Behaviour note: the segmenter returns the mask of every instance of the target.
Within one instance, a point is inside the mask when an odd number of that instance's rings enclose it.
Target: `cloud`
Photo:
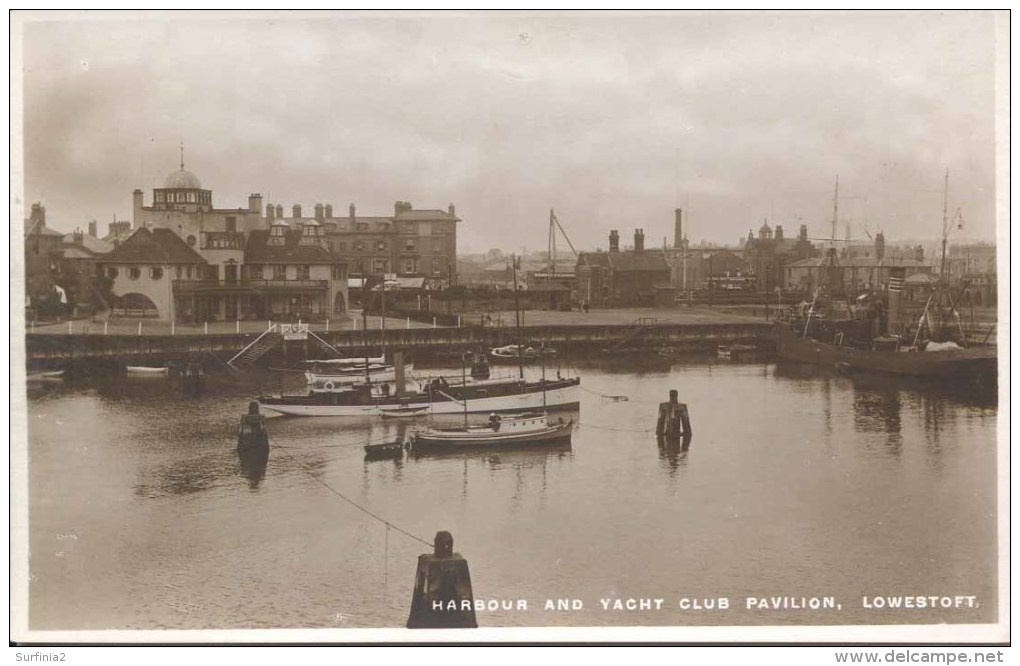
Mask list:
[[[534,13],[409,15],[305,14],[298,12],[239,20],[204,20],[197,16],[140,14],[144,20],[31,22],[25,32],[25,144],[27,201],[44,200],[55,228],[67,229],[117,213],[127,218],[132,188],[157,186],[177,164],[179,141],[186,142],[186,160],[221,207],[244,205],[248,192],[259,191],[279,203],[356,203],[363,214],[386,214],[398,198],[429,208],[457,203],[463,250],[544,245],[548,208],[556,208],[578,246],[602,245],[609,228],[644,227],[651,238],[670,232],[673,207],[682,206],[693,214],[692,236],[731,244],[764,217],[792,225],[800,218],[820,231],[827,229],[833,180],[838,173],[849,195],[846,209],[859,227],[865,215],[886,225],[887,238],[936,236],[931,217],[945,168],[951,168],[954,203],[965,209],[971,233],[990,237],[994,230],[994,170],[992,16],[987,13],[554,14]]]

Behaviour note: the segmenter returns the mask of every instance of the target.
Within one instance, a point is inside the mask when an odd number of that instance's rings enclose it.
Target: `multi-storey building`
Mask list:
[[[162,188],[155,188],[148,206],[140,189],[133,192],[132,234],[141,228],[170,230],[201,258],[201,263],[183,262],[199,273],[188,279],[186,266],[171,286],[172,299],[159,310],[160,316],[202,320],[267,317],[271,315],[327,317],[342,313],[348,306],[347,276],[362,278],[391,275],[420,278],[427,286],[438,287],[456,282],[457,217],[452,203],[447,210],[417,210],[408,202],[398,201],[391,216],[358,217],[352,203],[346,217],[334,217],[332,204],[315,204],[312,216],[304,216],[301,204],[294,204],[286,217],[283,204],[269,203],[264,206],[261,194],[250,194],[247,207],[215,208],[212,190],[204,189],[198,177],[184,168],[183,157],[179,169],[168,176]],[[124,228],[111,226],[111,239],[126,244]],[[115,284],[115,291],[132,285]]]

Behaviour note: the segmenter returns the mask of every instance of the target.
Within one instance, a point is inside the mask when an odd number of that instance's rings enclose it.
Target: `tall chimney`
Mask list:
[[[324,218],[324,209],[323,204],[317,202],[314,206],[314,216],[315,220],[321,222]]]
[[[283,207],[282,204],[276,204],[275,211],[276,209],[275,217],[278,219],[283,219],[284,217]]]
[[[302,216],[302,208],[300,204],[294,204],[292,208],[292,213],[293,211],[292,217],[299,220]]]
[[[325,205],[324,214],[326,219],[332,219],[333,217],[332,205],[331,204],[327,204]]]
[[[354,203],[349,204],[349,217],[352,224],[356,218],[356,208]]]
[[[98,237],[97,228],[97,223],[94,219],[88,223],[88,232],[91,237],[96,238]]]
[[[448,207],[448,212],[451,217],[455,217],[455,207],[453,203],[450,203]]]
[[[644,236],[643,229],[635,229],[634,236],[634,249],[636,252],[640,252],[644,250]]]
[[[800,231],[799,240],[805,242],[808,240],[807,235],[807,227],[805,223],[800,226]]]
[[[274,204],[270,203],[266,207],[266,217],[268,221],[272,222],[275,218],[276,209]]]
[[[774,237],[777,242],[783,242],[783,228],[780,224],[775,227],[775,233]]]
[[[259,193],[254,193],[249,195],[249,211],[261,215],[262,211],[262,195]]]
[[[675,233],[674,248],[682,248],[682,241],[683,237],[682,232],[682,210],[678,207],[675,211]]]
[[[614,229],[610,231],[609,238],[609,252],[619,252],[619,236],[618,231]]]
[[[885,241],[883,232],[878,232],[875,237],[874,241],[875,245],[875,253],[876,259],[880,262],[884,259],[885,253]]]

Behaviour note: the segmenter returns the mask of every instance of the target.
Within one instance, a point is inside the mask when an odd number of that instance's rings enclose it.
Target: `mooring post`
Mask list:
[[[141,320],[138,324],[138,331],[137,335],[140,336],[142,335],[142,323]]]
[[[437,319],[434,315],[433,320],[433,329],[436,329],[437,327]]]
[[[72,320],[68,320],[68,333],[69,335],[72,334],[72,328],[73,324]]]
[[[687,437],[692,434],[688,409],[686,403],[678,403],[678,391],[674,389],[669,391],[669,401],[660,403],[656,428],[656,436],[671,438]]]
[[[204,324],[204,334],[207,335],[208,335],[208,321],[205,321]]]
[[[108,333],[108,321],[104,321],[104,335],[107,335]]]
[[[419,556],[409,617],[406,626],[411,629],[422,628],[478,628],[474,607],[474,598],[467,561],[458,553],[453,553],[453,537],[448,531],[438,531],[434,540],[434,553]]]
[[[175,321],[171,321],[171,335],[174,336],[175,336]]]

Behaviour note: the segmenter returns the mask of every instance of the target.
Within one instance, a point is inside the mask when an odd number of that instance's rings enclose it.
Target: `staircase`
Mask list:
[[[267,352],[278,344],[283,341],[283,336],[278,332],[276,324],[273,324],[262,334],[227,362],[227,365],[235,369],[252,364]]]
[[[317,346],[324,350],[335,354],[336,358],[343,358],[344,356],[340,351],[310,330],[308,331],[309,337],[315,342]]]
[[[655,318],[644,317],[636,320],[629,326],[625,333],[623,338],[613,344],[613,348],[618,349],[622,348],[643,336],[647,329],[658,324],[658,320]]]

